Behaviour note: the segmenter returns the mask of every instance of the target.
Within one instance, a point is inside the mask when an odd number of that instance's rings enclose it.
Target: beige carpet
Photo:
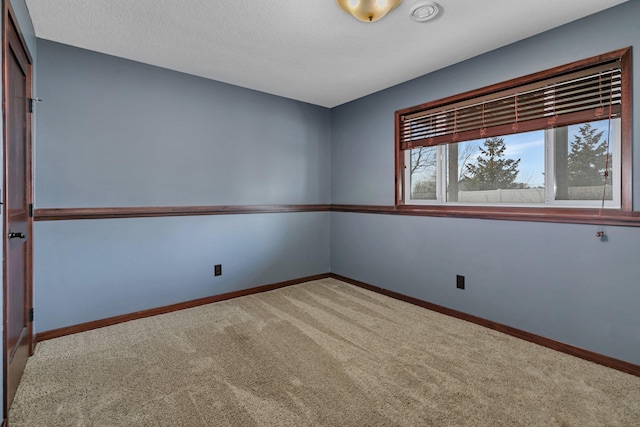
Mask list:
[[[10,426],[427,426],[431,425],[480,426],[592,426],[640,426],[640,378],[587,362],[484,328],[333,280],[326,279],[65,337],[40,343],[29,361],[10,414]]]

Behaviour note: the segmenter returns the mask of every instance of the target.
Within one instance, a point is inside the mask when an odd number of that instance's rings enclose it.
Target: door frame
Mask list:
[[[8,165],[8,147],[7,122],[10,117],[9,104],[7,99],[8,75],[7,57],[9,40],[9,29],[13,26],[27,57],[27,99],[31,99],[33,95],[33,72],[32,68],[33,60],[17,20],[16,15],[9,0],[2,0],[2,107],[3,173],[2,200],[3,243],[3,303],[2,307],[3,347],[3,422],[7,422],[8,414],[7,372],[8,364],[6,347],[7,285],[8,225],[8,217],[5,210],[7,199]],[[28,204],[33,204],[33,118],[31,113],[26,115],[26,175],[25,188]],[[27,242],[28,246],[26,264],[27,289],[26,293],[27,307],[33,307],[33,215],[30,214],[27,221]],[[35,343],[33,337],[33,322],[28,322],[28,339],[29,355],[33,354]]]

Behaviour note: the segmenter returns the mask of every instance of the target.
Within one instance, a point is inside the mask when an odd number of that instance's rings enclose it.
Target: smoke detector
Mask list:
[[[411,19],[417,22],[425,22],[430,20],[436,17],[440,10],[440,6],[434,2],[428,1],[418,3],[411,8],[410,15]]]

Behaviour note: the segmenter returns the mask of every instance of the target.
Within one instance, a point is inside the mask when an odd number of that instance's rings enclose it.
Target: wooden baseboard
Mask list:
[[[248,295],[259,293],[306,282],[330,277],[369,290],[428,309],[482,326],[570,355],[633,375],[640,377],[640,366],[541,336],[506,325],[432,303],[336,274],[326,273],[252,288],[203,298],[161,307],[108,318],[38,333],[34,340],[38,342],[108,326],[133,320],[157,315]]]
[[[327,273],[261,286],[202,298],[170,305],[155,308],[93,321],[47,331],[36,334],[35,339],[35,343],[39,342],[78,333],[100,328],[138,319],[172,312],[185,309],[244,296],[255,294],[294,285],[301,283],[330,277],[330,273]]]
[[[434,311],[479,325],[564,353],[636,376],[640,376],[640,366],[574,346],[528,332],[496,322],[415,298],[339,275],[331,273],[329,276],[338,280],[366,289]]]

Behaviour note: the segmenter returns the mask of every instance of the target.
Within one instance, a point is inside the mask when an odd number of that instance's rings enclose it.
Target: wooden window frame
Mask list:
[[[632,170],[633,166],[632,147],[632,47],[621,49],[496,84],[396,111],[395,118],[395,212],[402,214],[428,216],[460,217],[490,219],[574,223],[589,223],[607,225],[640,225],[640,212],[633,211],[632,200]],[[610,209],[570,207],[529,206],[517,207],[510,206],[460,205],[440,204],[436,205],[410,204],[404,199],[404,180],[405,158],[400,135],[402,127],[401,117],[422,111],[439,109],[454,104],[482,98],[493,94],[520,87],[592,67],[620,59],[622,78],[621,110],[620,114],[621,124],[621,182],[620,209]]]

